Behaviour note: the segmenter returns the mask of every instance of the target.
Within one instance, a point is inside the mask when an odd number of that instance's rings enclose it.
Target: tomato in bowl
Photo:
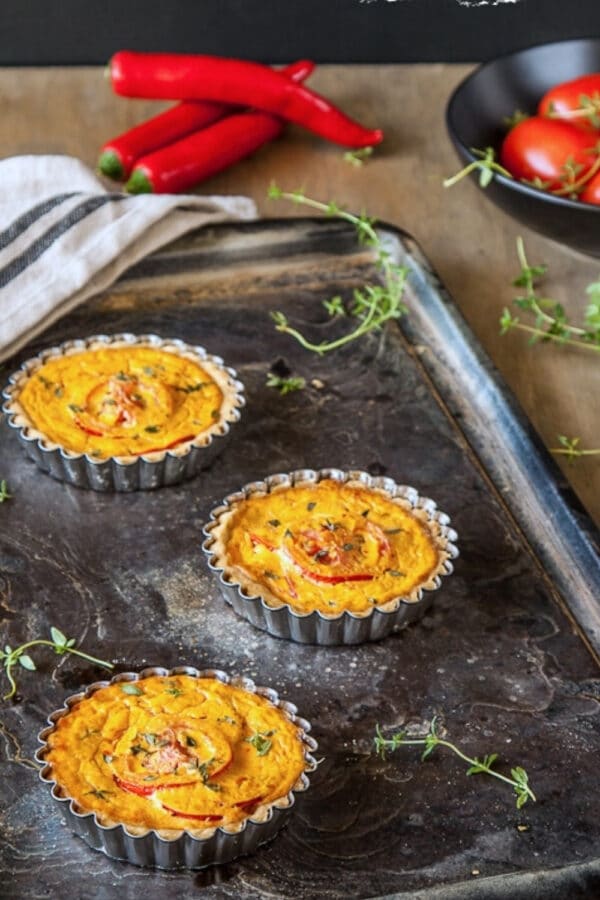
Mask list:
[[[460,158],[466,165],[480,159],[475,151],[493,147],[499,156],[509,128],[507,121],[518,111],[535,117],[541,99],[556,86],[600,71],[600,39],[580,39],[536,46],[498,58],[480,66],[459,85],[449,100],[446,113],[448,133]],[[600,256],[600,206],[584,201],[585,193],[577,200],[554,194],[519,180],[521,172],[517,170],[515,179],[496,173],[484,189],[485,196],[522,224],[576,250],[595,256]],[[550,154],[561,150],[556,136],[552,142],[546,141]],[[559,132],[564,124],[555,119],[547,119],[549,129],[557,126]],[[582,144],[588,140],[593,144],[595,137],[582,131]]]

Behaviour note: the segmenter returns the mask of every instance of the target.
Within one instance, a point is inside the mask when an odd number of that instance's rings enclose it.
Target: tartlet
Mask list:
[[[203,545],[211,569],[218,573],[223,595],[240,615],[276,636],[307,643],[346,644],[379,639],[420,617],[428,606],[432,591],[440,587],[442,576],[453,571],[452,561],[458,554],[455,531],[449,527],[450,517],[438,510],[433,500],[420,497],[414,488],[396,484],[392,479],[373,477],[364,472],[328,469],[319,471],[308,470],[276,475],[248,485],[226,498],[211,514],[211,522],[203,528],[207,538]]]
[[[43,745],[35,756],[43,766],[39,777],[52,787],[52,796],[58,801],[70,826],[93,848],[134,864],[162,868],[199,868],[228,861],[251,851],[277,833],[294,803],[294,794],[309,787],[308,774],[316,768],[316,742],[307,735],[311,725],[297,715],[296,707],[280,699],[274,689],[258,687],[249,678],[231,677],[220,671],[181,667],[174,669],[150,668],[138,673],[121,673],[108,682],[98,682],[66,700],[63,708],[49,716],[50,726],[38,735]]]
[[[213,460],[244,404],[243,388],[234,370],[225,366],[221,358],[209,355],[204,348],[152,335],[119,334],[66,342],[27,361],[11,377],[3,394],[8,424],[16,429],[28,454],[45,472],[77,486],[102,491],[130,491],[177,483],[192,476]]]

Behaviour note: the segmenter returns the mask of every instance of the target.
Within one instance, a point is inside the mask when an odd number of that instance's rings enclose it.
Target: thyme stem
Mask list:
[[[445,747],[451,751],[469,765],[466,775],[484,773],[490,775],[512,787],[516,795],[516,802],[517,808],[521,808],[529,799],[536,801],[536,797],[529,785],[527,773],[520,767],[514,767],[511,771],[512,778],[506,776],[492,768],[498,754],[490,754],[481,759],[469,756],[453,743],[438,736],[436,732],[436,718],[430,722],[429,732],[421,738],[407,738],[403,732],[395,733],[389,738],[384,737],[378,724],[376,728],[376,734],[374,741],[376,751],[383,759],[388,751],[394,751],[401,746],[424,746],[425,750],[422,756],[423,761],[437,747]]]
[[[572,346],[596,352],[600,352],[600,282],[588,285],[587,292],[593,301],[588,305],[585,315],[585,327],[576,326],[569,321],[561,304],[547,297],[539,297],[536,290],[536,281],[546,273],[546,265],[530,265],[526,255],[522,237],[517,237],[517,253],[522,272],[513,283],[517,286],[524,288],[524,294],[514,299],[515,306],[532,314],[535,319],[534,325],[527,325],[505,308],[500,319],[501,333],[504,334],[515,327],[532,335],[533,342],[539,339]]]
[[[407,310],[402,300],[408,271],[405,267],[396,265],[382,246],[374,221],[365,215],[356,216],[332,202],[325,203],[306,196],[301,191],[285,192],[275,185],[271,185],[268,196],[272,199],[283,199],[309,207],[327,215],[338,218],[353,225],[362,244],[373,247],[376,251],[375,266],[380,270],[382,283],[378,285],[367,285],[354,291],[350,314],[360,321],[353,330],[336,339],[316,344],[304,336],[300,331],[289,324],[286,316],[280,312],[272,312],[276,330],[286,333],[295,339],[307,350],[322,355],[338,348],[380,327],[388,320],[400,318]],[[340,297],[324,301],[325,307],[331,317],[345,314]]]
[[[114,668],[112,663],[97,658],[75,648],[75,639],[69,639],[58,629],[52,626],[51,631],[52,640],[42,639],[36,639],[26,642],[13,650],[8,644],[0,653],[0,659],[4,667],[10,686],[9,692],[3,696],[4,701],[10,699],[15,695],[17,687],[12,668],[18,663],[24,668],[31,671],[36,669],[35,663],[25,651],[35,646],[47,646],[52,648],[57,655],[69,654],[74,655],[110,670]]]

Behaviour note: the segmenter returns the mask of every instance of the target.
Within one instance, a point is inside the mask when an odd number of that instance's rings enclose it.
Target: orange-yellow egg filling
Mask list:
[[[24,385],[18,400],[32,425],[51,441],[71,451],[84,452],[99,459],[114,456],[138,456],[144,453],[176,447],[210,429],[219,418],[223,395],[219,386],[203,367],[188,357],[148,346],[91,349],[50,359],[34,372]]]
[[[160,829],[200,829],[243,820],[260,806],[286,796],[307,766],[299,731],[280,709],[258,694],[211,679],[181,675],[165,677],[158,676],[110,685],[85,698],[57,722],[56,729],[49,735],[46,762],[52,766],[52,778],[85,810],[95,811],[104,819],[129,825]]]
[[[416,587],[426,582],[440,563],[440,551],[429,528],[406,505],[401,505],[383,493],[365,487],[341,484],[333,480],[324,480],[316,484],[299,485],[263,495],[255,494],[236,505],[226,520],[225,532],[222,537],[228,568],[247,588],[266,590],[269,597],[284,601],[300,614],[316,610],[334,615],[344,610],[359,613],[398,597],[405,597]]]

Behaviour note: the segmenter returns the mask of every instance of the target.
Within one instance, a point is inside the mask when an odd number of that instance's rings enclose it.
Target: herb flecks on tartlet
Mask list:
[[[307,767],[301,732],[282,710],[257,694],[212,678],[171,675],[112,683],[78,702],[72,709],[58,720],[49,738],[43,761],[51,766],[53,780],[85,811],[95,811],[101,820],[132,826],[157,829],[201,829],[241,822],[261,806],[270,804],[288,794]]]
[[[330,616],[345,611],[360,614],[400,597],[407,598],[441,571],[448,553],[442,550],[436,537],[440,525],[428,521],[427,513],[412,509],[407,501],[387,495],[385,491],[326,479],[314,484],[299,484],[252,495],[232,504],[231,509],[221,514],[212,534],[215,540],[209,549],[228,576],[238,581],[246,591],[263,596],[269,602],[284,602],[300,614],[318,611]]]
[[[20,406],[34,427],[47,439],[72,452],[83,452],[100,459],[116,456],[135,456],[175,448],[214,428],[220,418],[224,396],[208,362],[205,367],[187,356],[148,346],[104,347],[50,358],[27,379],[19,397]]]

